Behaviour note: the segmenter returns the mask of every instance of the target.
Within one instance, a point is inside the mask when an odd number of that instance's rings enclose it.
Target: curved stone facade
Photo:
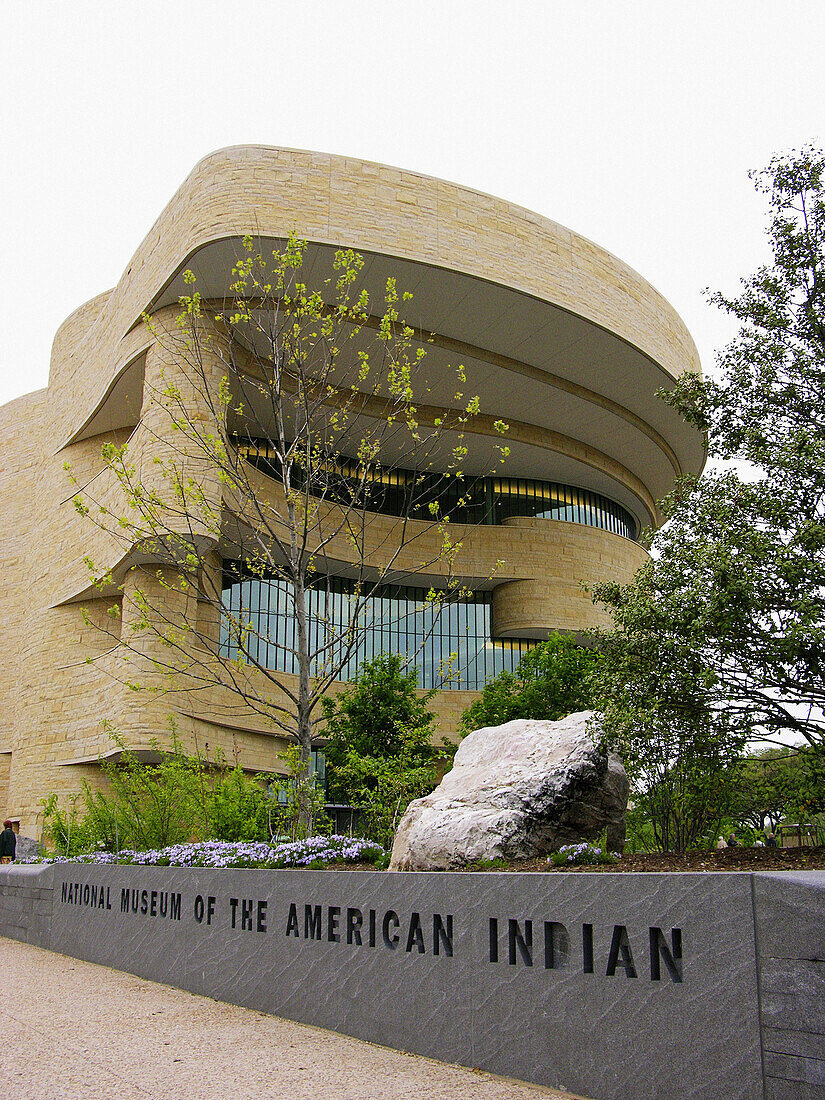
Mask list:
[[[128,588],[130,560],[121,543],[77,519],[65,465],[81,487],[93,484],[97,501],[116,501],[119,489],[101,457],[102,443],[128,444],[131,461],[150,479],[159,435],[146,394],[170,365],[158,338],[173,321],[186,267],[196,272],[203,295],[219,297],[240,237],[249,232],[276,245],[293,232],[306,239],[309,265],[319,270],[338,247],[353,247],[365,255],[364,279],[372,291],[392,275],[414,294],[407,320],[426,336],[427,356],[436,378],[460,360],[483,409],[470,430],[483,447],[499,418],[509,423],[507,476],[569,485],[619,504],[639,529],[661,520],[655,505],[680,473],[702,469],[703,441],[654,395],[683,372],[699,370],[696,349],[681,320],[655,290],[621,261],[560,225],[500,199],[408,171],[337,156],[262,147],[236,147],[215,152],[199,163],[155,223],[116,287],[75,310],[55,336],[48,388],[18,399],[0,410],[4,582],[0,604],[6,650],[0,669],[0,811],[20,820],[23,833],[37,835],[42,797],[77,793],[82,777],[98,783],[97,759],[113,751],[103,720],[113,724],[136,750],[163,736],[172,710],[184,741],[211,752],[236,748],[244,767],[271,769],[280,743],[255,715],[230,706],[219,688],[174,698],[133,693],[95,623],[104,621],[109,598],[90,588],[86,557],[111,569]],[[464,531],[462,575],[491,592],[493,637],[536,640],[554,628],[576,633],[602,621],[579,583],[630,578],[645,554],[635,541],[583,523],[525,517]],[[443,732],[452,732],[472,693],[445,690],[437,703]],[[418,408],[424,424],[450,409],[450,396],[434,386],[432,404]],[[369,536],[377,549],[388,531],[386,517],[374,515]],[[278,485],[261,476],[261,494],[278,493]],[[196,602],[174,611],[184,616],[201,614]],[[140,320],[145,312],[153,315],[154,335]]]

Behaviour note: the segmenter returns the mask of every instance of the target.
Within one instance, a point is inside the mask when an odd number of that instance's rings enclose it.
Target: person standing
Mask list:
[[[0,834],[0,864],[9,864],[14,861],[16,850],[16,835],[14,831],[10,820],[5,820],[3,830]]]

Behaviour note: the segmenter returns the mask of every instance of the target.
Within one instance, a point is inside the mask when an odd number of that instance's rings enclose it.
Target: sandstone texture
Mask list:
[[[593,713],[585,710],[558,721],[517,720],[473,732],[459,745],[453,768],[433,793],[410,804],[397,831],[390,866],[392,870],[434,870],[460,867],[482,859],[534,857],[582,839],[593,839],[607,829],[609,846],[620,850],[624,839],[628,784],[622,763],[615,754],[606,755],[597,748],[588,725]]]

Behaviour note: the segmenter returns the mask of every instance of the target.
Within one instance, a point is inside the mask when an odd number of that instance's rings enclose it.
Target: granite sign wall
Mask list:
[[[688,1098],[797,1100],[823,1095],[825,1072],[824,1009],[813,993],[825,983],[825,874],[548,875],[255,871],[62,865],[36,872],[14,869],[0,873],[0,932],[138,975],[405,1050],[569,1090],[600,1100]],[[769,946],[770,958],[760,956],[760,940]],[[26,912],[40,924],[27,931]]]

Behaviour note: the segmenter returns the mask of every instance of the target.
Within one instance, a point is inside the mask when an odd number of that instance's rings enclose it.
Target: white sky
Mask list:
[[[484,0],[242,0],[238,3],[170,0],[5,0],[0,11],[0,81],[2,137],[0,287],[3,336],[0,355],[0,403],[47,383],[50,346],[57,325],[80,303],[115,284],[158,214],[199,158],[222,145],[264,143],[343,153],[418,170],[499,195],[557,220],[616,253],[662,291],[689,324],[706,368],[733,329],[701,296],[702,287],[736,290],[737,280],[766,258],[764,202],[746,176],[777,152],[825,140],[825,3],[802,0],[511,0],[507,3]]]

